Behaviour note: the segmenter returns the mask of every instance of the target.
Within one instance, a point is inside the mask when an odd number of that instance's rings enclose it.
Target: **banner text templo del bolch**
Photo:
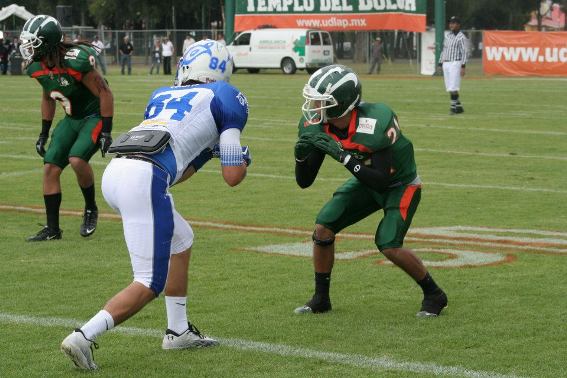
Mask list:
[[[417,32],[425,32],[426,18],[426,0],[246,0],[236,2],[235,30],[240,31],[262,27],[291,28],[311,28],[331,31],[352,30],[401,30]]]
[[[483,61],[483,66],[485,74],[498,74],[510,76],[567,76],[567,32],[525,32],[500,31],[496,32],[484,32],[483,39],[484,46]]]

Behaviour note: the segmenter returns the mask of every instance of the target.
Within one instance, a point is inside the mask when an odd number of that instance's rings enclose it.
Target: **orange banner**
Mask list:
[[[567,32],[525,32],[503,31],[483,32],[483,42],[484,46],[483,57],[483,69],[486,74],[498,74],[510,76],[567,76]]]
[[[425,14],[413,14],[392,12],[390,13],[362,13],[340,14],[268,14],[237,14],[235,17],[235,31],[239,32],[244,30],[267,26],[279,28],[296,28],[319,29],[330,31],[361,30],[401,30],[417,32],[421,32],[425,31]]]

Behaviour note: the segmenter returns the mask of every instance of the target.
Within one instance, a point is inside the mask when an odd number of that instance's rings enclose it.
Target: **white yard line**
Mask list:
[[[10,178],[15,177],[24,176],[34,174],[38,174],[42,172],[43,170],[42,168],[38,168],[36,169],[19,171],[1,172],[0,173],[0,179]]]
[[[560,194],[567,194],[567,190],[544,188],[502,185],[459,184],[455,183],[431,182],[426,182],[425,186],[437,186],[449,188],[466,189],[476,189],[499,190],[511,191],[549,193]],[[295,176],[289,175],[265,174],[261,173],[251,172],[246,176],[253,177],[288,180],[295,180]],[[30,155],[4,154],[0,154],[0,158],[28,160],[37,160],[41,157]],[[345,178],[330,178],[322,177],[317,179],[317,181],[341,183],[345,181]],[[90,160],[90,164],[98,166],[105,166],[109,163],[105,161]],[[219,170],[207,169],[202,169],[198,172],[213,174],[219,174]]]
[[[431,117],[425,117],[417,116],[412,119],[423,119],[423,121],[419,123],[411,122],[412,121],[411,117],[405,117],[409,120],[402,123],[401,122],[402,132],[404,127],[410,128],[425,128],[451,130],[474,132],[482,131],[483,132],[506,133],[515,134],[540,135],[545,136],[566,136],[567,132],[548,130],[529,130],[507,129],[492,128],[472,127],[466,127],[435,125],[426,124],[427,122],[431,122]],[[252,127],[256,127],[260,126],[264,128],[281,127],[292,127],[296,129],[299,119],[299,117],[289,121],[287,120],[280,120],[269,118],[259,118],[251,117],[248,120],[254,123],[258,123],[261,125],[252,125]],[[439,119],[444,119],[444,117],[439,117]]]
[[[566,242],[567,234],[558,232],[523,229],[504,229],[483,227],[451,226],[452,227],[418,228],[412,228],[408,233],[405,240],[415,242],[438,243],[450,245],[464,245],[497,248],[503,248],[531,252],[543,252],[557,254],[567,254]],[[269,233],[274,233],[309,238],[313,231],[297,229],[266,226],[255,226],[203,221],[187,219],[191,226],[235,231]],[[0,211],[16,211],[39,214],[44,214],[44,209],[21,206],[5,205],[0,205]],[[365,240],[374,240],[374,234],[341,232],[338,238]],[[539,237],[532,238],[512,236],[499,237],[494,234],[503,232],[525,235],[533,234]],[[113,213],[100,213],[99,218],[104,219],[120,219],[120,215]],[[60,215],[81,216],[83,211],[61,210]],[[539,236],[559,236],[564,238],[556,239],[542,240]],[[456,231],[476,231],[483,232],[478,234],[457,233]],[[488,231],[494,233],[487,235]]]
[[[469,369],[459,366],[449,366],[426,362],[403,361],[384,356],[378,357],[371,357],[357,354],[328,352],[312,349],[281,344],[268,343],[242,339],[226,338],[217,338],[222,345],[244,351],[260,352],[274,355],[324,361],[356,368],[366,368],[376,370],[384,370],[415,373],[420,374],[431,374],[439,376],[453,376],[479,378],[487,377],[504,378],[518,377],[515,375],[507,375],[489,371],[482,371]],[[0,312],[0,322],[41,327],[58,327],[72,329],[85,323],[79,320],[53,317],[41,317],[15,314]],[[163,330],[120,326],[110,331],[130,336],[137,336],[159,338],[163,338]]]

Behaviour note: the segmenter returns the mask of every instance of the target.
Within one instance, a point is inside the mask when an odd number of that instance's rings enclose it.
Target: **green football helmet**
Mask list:
[[[317,70],[309,79],[303,90],[303,97],[306,99],[302,107],[303,113],[308,123],[315,124],[342,117],[354,109],[361,102],[361,84],[357,75],[348,67],[341,65],[330,65]]]
[[[56,49],[59,43],[63,41],[63,34],[59,22],[53,17],[45,15],[37,15],[27,21],[24,26],[20,35],[20,52],[23,58],[26,62],[37,61]]]

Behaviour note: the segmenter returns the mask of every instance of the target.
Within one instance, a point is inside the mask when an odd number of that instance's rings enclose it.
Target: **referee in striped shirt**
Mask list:
[[[444,44],[442,53],[440,57],[439,65],[442,66],[446,91],[450,93],[450,97],[451,101],[450,110],[451,115],[462,113],[464,112],[463,107],[459,100],[459,94],[461,77],[465,75],[465,70],[467,55],[466,43],[467,39],[465,35],[460,31],[461,23],[459,18],[452,16],[449,21],[449,27],[450,31],[445,34]]]

